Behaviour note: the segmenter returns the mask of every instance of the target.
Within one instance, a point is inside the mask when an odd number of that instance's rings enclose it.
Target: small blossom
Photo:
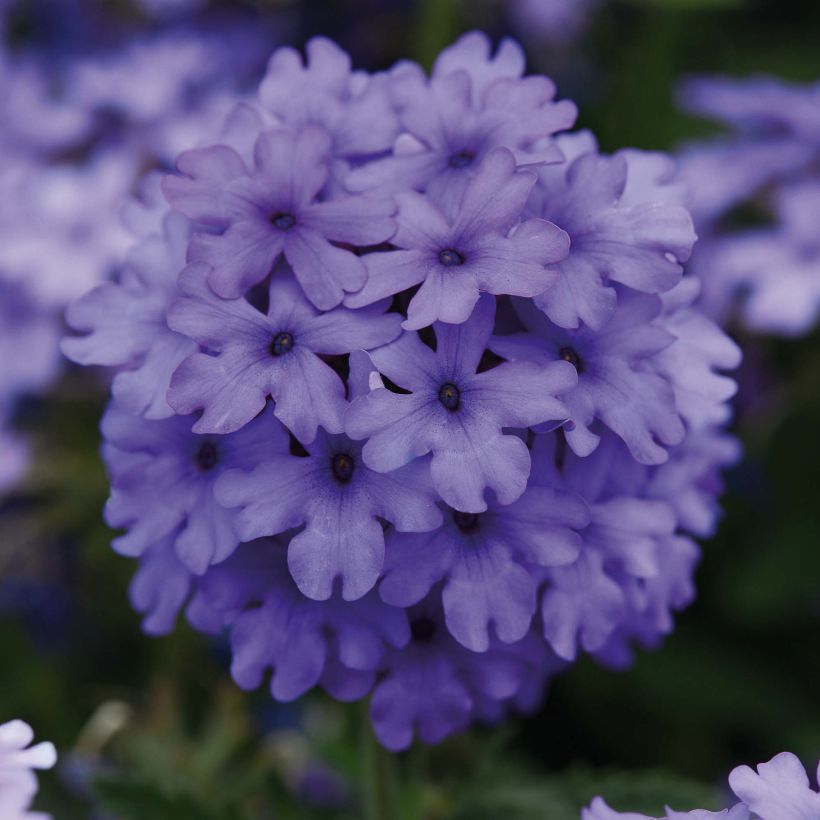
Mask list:
[[[566,164],[540,168],[532,206],[534,214],[556,224],[567,232],[571,242],[569,254],[558,266],[559,274],[556,284],[536,299],[537,303],[557,325],[575,329],[581,321],[598,331],[614,311],[617,298],[612,282],[646,293],[660,293],[673,287],[680,279],[683,263],[688,259],[695,239],[691,218],[685,208],[674,202],[670,203],[662,186],[655,183],[645,199],[639,195],[637,185],[628,190],[629,176],[640,173],[640,164],[653,162],[651,155],[645,158],[639,152],[621,153],[608,157],[598,155],[594,141],[586,133],[559,138],[557,142],[568,158]]]
[[[500,148],[488,155],[467,187],[456,217],[450,221],[426,198],[414,192],[399,194],[398,230],[392,241],[401,251],[371,254],[365,257],[369,280],[362,290],[346,298],[345,305],[359,307],[418,284],[423,284],[410,302],[404,328],[417,330],[438,321],[459,324],[469,317],[481,293],[532,296],[546,289],[554,280],[555,274],[546,266],[563,258],[569,248],[565,234],[549,222],[534,219],[524,222],[510,235],[536,179],[530,172],[517,172],[513,155]]]
[[[662,304],[656,297],[623,293],[617,310],[605,325],[597,331],[583,327],[576,330],[564,329],[553,324],[531,303],[516,301],[516,309],[528,332],[494,337],[490,343],[492,351],[512,362],[528,361],[542,365],[563,360],[572,364],[578,375],[577,387],[561,396],[567,406],[571,422],[566,428],[567,441],[576,453],[586,456],[596,448],[601,436],[592,430],[593,421],[598,420],[622,437],[636,461],[646,464],[662,463],[669,457],[664,445],[673,445],[682,441],[685,430],[675,403],[674,391],[667,380],[650,371],[645,365],[672,344],[676,338],[653,322],[661,314]]]
[[[411,332],[371,354],[380,373],[411,393],[402,396],[381,387],[353,401],[345,416],[346,433],[355,439],[369,438],[362,451],[365,463],[376,471],[391,471],[432,452],[430,468],[434,486],[447,504],[463,512],[482,512],[488,508],[483,491],[492,489],[501,503],[510,504],[523,494],[530,469],[530,456],[525,444],[515,436],[502,433],[503,428],[527,426],[550,420],[564,420],[567,415],[565,406],[554,397],[570,390],[576,381],[571,367],[562,361],[541,367],[527,362],[506,363],[484,373],[475,372],[491,334],[495,308],[490,297],[482,297],[470,321],[458,326],[436,323],[437,352],[431,351]]]
[[[28,811],[32,800],[37,792],[37,781],[33,769],[51,769],[56,763],[56,752],[53,744],[49,742],[42,742],[30,747],[34,736],[32,729],[21,720],[13,720],[0,725],[0,815],[6,820],[50,820],[49,816],[41,813]]]
[[[257,463],[287,450],[287,438],[284,430],[268,412],[242,430],[226,437],[202,436],[190,432],[191,419],[181,416],[151,422],[132,415],[112,404],[103,420],[102,429],[107,444],[106,457],[113,490],[106,506],[106,520],[111,527],[128,529],[127,533],[116,538],[112,544],[120,554],[138,556],[172,533],[178,557],[193,572],[202,574],[209,565],[223,560],[233,552],[240,541],[234,531],[231,513],[216,502],[213,492],[215,481],[224,471],[235,466]]]
[[[390,238],[395,229],[392,204],[387,200],[357,196],[321,201],[317,197],[327,181],[330,141],[325,130],[311,124],[297,133],[282,129],[261,132],[255,144],[253,169],[248,169],[238,154],[226,145],[200,149],[180,155],[177,165],[180,176],[167,177],[164,188],[171,204],[195,221],[223,226],[222,234],[201,233],[195,236],[189,249],[189,260],[203,260],[213,267],[208,279],[217,294],[225,298],[238,298],[248,288],[264,279],[281,254],[287,259],[307,298],[321,310],[337,306],[346,292],[359,290],[367,279],[363,262],[351,252],[332,243],[339,242],[362,246],[375,245]]]
[[[377,346],[393,339],[401,332],[399,315],[383,313],[383,305],[356,312],[340,308],[321,314],[303,297],[297,283],[287,275],[274,277],[269,285],[267,313],[262,313],[242,298],[221,300],[208,286],[209,266],[195,262],[180,275],[179,286],[183,296],[169,310],[169,326],[196,341],[210,352],[193,354],[181,364],[172,378],[168,401],[179,414],[204,410],[194,425],[194,432],[227,433],[240,429],[264,408],[268,395],[274,399],[274,414],[306,445],[314,439],[319,424],[332,433],[341,433],[346,391],[340,378],[317,354],[336,355]]]

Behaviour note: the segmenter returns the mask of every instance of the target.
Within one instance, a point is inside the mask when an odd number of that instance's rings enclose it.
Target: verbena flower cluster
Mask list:
[[[803,335],[815,327],[820,309],[820,239],[815,225],[820,207],[820,82],[800,87],[762,76],[739,81],[716,77],[692,79],[682,87],[682,102],[691,112],[720,121],[732,131],[710,142],[692,145],[682,155],[682,170],[690,188],[689,203],[701,238],[695,260],[696,268],[704,271],[704,307],[722,323],[736,313],[750,330],[789,336]]]
[[[0,479],[0,492],[14,484],[25,470],[27,446],[14,431],[14,412],[22,395],[42,393],[60,372],[59,339],[63,332],[61,316],[67,304],[112,275],[133,239],[121,224],[121,205],[147,167],[170,167],[179,151],[218,129],[214,124],[234,103],[238,92],[263,66],[271,38],[240,16],[227,15],[217,32],[205,17],[191,24],[121,33],[115,21],[71,2],[50,5],[47,15],[37,4],[9,3],[0,8],[0,237]],[[19,43],[4,18],[13,12],[27,35]],[[39,30],[51,24],[60,31],[59,49]]]
[[[525,76],[522,50],[505,40],[494,54],[486,37],[472,32],[441,53],[430,76],[407,61],[380,75],[354,71],[346,54],[323,37],[308,42],[306,60],[290,47],[274,53],[256,99],[237,105],[217,142],[179,155],[176,174],[149,180],[136,220],[145,229],[118,282],[101,286],[72,306],[67,318],[79,335],[64,342],[65,353],[78,363],[114,366],[113,401],[101,425],[112,488],[105,518],[123,531],[113,548],[140,562],[130,593],[149,634],[171,631],[181,608],[196,629],[230,635],[233,677],[245,689],[267,683],[274,698],[291,701],[318,685],[342,701],[371,695],[371,716],[378,739],[393,750],[407,747],[415,736],[432,743],[478,720],[537,705],[548,677],[585,651],[614,666],[629,663],[633,643],[651,646],[672,629],[672,613],[691,600],[699,537],[715,528],[721,468],[737,458],[737,444],[724,430],[734,383],[719,371],[737,366],[739,350],[696,306],[699,282],[681,273],[696,238],[668,157],[634,150],[604,156],[589,133],[566,133],[577,113],[544,76]]]
[[[56,750],[51,742],[42,742],[30,747],[34,736],[31,727],[18,719],[0,725],[0,816],[5,820],[49,820],[48,816],[42,813],[29,811],[30,805],[38,790],[37,779],[33,770],[52,768],[56,761]]]
[[[739,802],[730,808],[719,812],[700,810],[680,812],[667,808],[666,814],[656,820],[739,820],[814,820],[820,816],[820,793],[812,788],[805,769],[797,757],[785,751],[757,767],[756,771],[747,766],[738,766],[729,774],[729,786]],[[602,798],[597,797],[588,808],[582,811],[581,820],[654,820],[646,815],[634,813],[621,813],[610,809]],[[820,765],[816,778],[820,781]]]

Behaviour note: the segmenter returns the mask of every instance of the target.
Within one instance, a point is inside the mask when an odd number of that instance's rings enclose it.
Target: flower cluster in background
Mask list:
[[[737,366],[740,351],[698,307],[699,280],[682,272],[696,237],[670,159],[638,150],[603,155],[588,132],[568,133],[577,113],[544,76],[524,76],[524,53],[505,39],[494,54],[486,37],[474,32],[441,53],[429,77],[408,61],[381,75],[354,71],[345,52],[321,37],[308,43],[306,60],[289,47],[274,53],[257,95],[232,109],[217,140],[179,155],[176,175],[149,178],[128,213],[138,239],[117,282],[98,287],[69,308],[68,321],[81,335],[65,340],[64,351],[78,363],[114,366],[113,399],[102,425],[112,490],[105,514],[109,525],[126,530],[113,547],[140,562],[131,595],[149,633],[168,633],[182,607],[196,629],[230,632],[233,678],[246,689],[269,683],[274,698],[291,701],[318,684],[341,701],[371,695],[371,716],[378,739],[393,750],[409,746],[414,736],[433,743],[471,723],[538,705],[547,679],[584,651],[615,667],[630,663],[633,643],[652,646],[672,628],[672,613],[690,602],[699,550],[692,538],[714,531],[722,468],[737,459],[737,444],[725,431],[734,382],[720,372]]]
[[[34,769],[50,769],[56,763],[56,750],[51,742],[42,742],[30,747],[34,736],[31,727],[18,719],[0,725],[0,815],[6,820],[48,820],[48,815],[28,811],[37,790],[37,780]]]
[[[739,802],[727,810],[716,812],[700,810],[681,812],[668,809],[662,820],[720,820],[755,820],[811,820],[820,816],[820,793],[812,788],[805,769],[797,757],[789,752],[784,752],[761,764],[754,770],[748,766],[738,766],[729,774],[729,786]],[[654,820],[642,814],[617,812],[608,807],[601,797],[594,799],[589,808],[582,810],[581,820]],[[816,779],[820,784],[820,765]]]
[[[724,136],[688,146],[681,155],[682,174],[690,190],[689,202],[700,238],[693,265],[704,273],[703,309],[723,323],[736,315],[754,332],[794,337],[808,333],[815,327],[820,309],[820,241],[815,227],[820,206],[820,84],[793,85],[766,76],[737,80],[719,77],[705,77],[688,80],[681,88],[682,105],[692,113],[717,120],[731,131]]]
[[[9,488],[23,475],[28,461],[26,444],[13,429],[13,420],[20,398],[45,391],[60,371],[59,340],[65,306],[116,271],[132,239],[121,220],[122,204],[148,168],[170,167],[179,150],[206,139],[211,128],[260,70],[274,40],[272,27],[240,13],[201,16],[183,23],[173,20],[126,27],[113,16],[101,25],[105,12],[89,14],[71,4],[7,3],[0,16],[0,138],[0,317],[0,354],[3,364],[0,386],[0,490]],[[53,47],[51,26],[60,27],[59,48]],[[95,21],[100,30],[84,31]],[[18,29],[28,32],[25,38],[15,36]]]

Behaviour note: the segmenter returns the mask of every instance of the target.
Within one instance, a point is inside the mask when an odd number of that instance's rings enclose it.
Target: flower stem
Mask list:
[[[363,710],[361,749],[362,791],[365,820],[399,820],[400,816],[398,802],[397,774],[393,757],[377,740],[372,730],[367,712]]]

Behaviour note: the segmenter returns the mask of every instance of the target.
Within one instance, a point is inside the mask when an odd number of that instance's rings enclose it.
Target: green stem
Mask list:
[[[361,748],[362,788],[365,820],[399,820],[398,793],[397,775],[394,760],[389,752],[383,748],[376,738],[372,730],[367,712],[363,712]]]

